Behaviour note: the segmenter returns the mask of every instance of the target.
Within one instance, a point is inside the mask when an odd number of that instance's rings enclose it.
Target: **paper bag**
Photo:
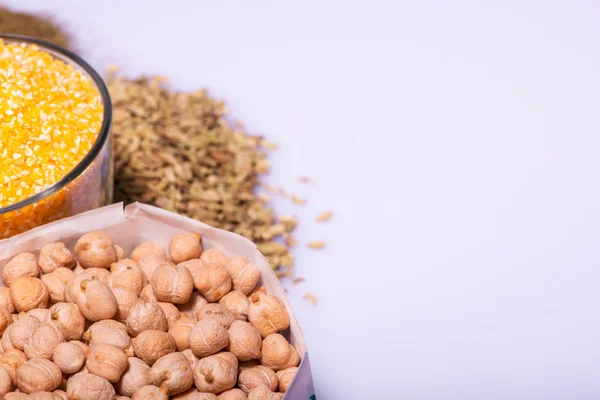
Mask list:
[[[44,244],[51,242],[62,241],[73,251],[77,239],[86,232],[100,230],[105,231],[112,236],[116,244],[122,247],[127,254],[144,241],[152,241],[167,249],[171,237],[179,233],[191,231],[202,235],[202,244],[204,249],[217,249],[228,256],[241,255],[246,257],[261,270],[261,279],[259,284],[264,286],[267,292],[280,298],[284,303],[290,315],[290,328],[283,334],[296,349],[302,360],[294,380],[285,395],[285,399],[312,400],[316,399],[308,356],[301,330],[289,304],[284,290],[268,263],[252,242],[239,235],[212,227],[195,220],[151,206],[138,203],[132,204],[123,209],[123,204],[119,203],[81,214],[39,227],[8,239],[0,240],[0,270],[15,255],[22,252],[32,252],[37,255]]]

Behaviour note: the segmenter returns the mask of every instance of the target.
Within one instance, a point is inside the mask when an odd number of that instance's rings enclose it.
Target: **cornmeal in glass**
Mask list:
[[[34,44],[10,42],[0,39],[0,239],[73,214],[76,209],[92,209],[94,204],[73,204],[74,200],[94,203],[98,201],[73,192],[73,190],[90,191],[87,195],[93,196],[100,188],[85,188],[85,184],[99,186],[100,177],[84,177],[91,172],[86,170],[77,180],[67,184],[55,193],[20,209],[3,213],[3,208],[30,198],[60,181],[80,163],[93,147],[102,127],[104,109],[101,95],[94,81],[77,67],[50,54]]]

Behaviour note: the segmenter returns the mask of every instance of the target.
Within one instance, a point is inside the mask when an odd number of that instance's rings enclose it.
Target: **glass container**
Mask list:
[[[112,136],[111,131],[112,107],[108,89],[99,74],[87,63],[74,53],[48,42],[42,40],[16,35],[0,34],[0,38],[6,43],[21,43],[34,44],[40,49],[65,62],[72,65],[92,80],[99,92],[103,103],[103,122],[95,142],[85,157],[66,175],[50,186],[30,197],[13,204],[0,208],[0,239],[7,238],[41,225],[112,203],[113,189]]]

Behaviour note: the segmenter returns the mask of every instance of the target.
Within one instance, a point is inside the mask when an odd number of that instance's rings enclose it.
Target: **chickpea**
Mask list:
[[[265,385],[270,388],[271,392],[277,390],[278,384],[278,378],[276,374],[272,369],[262,366],[256,366],[256,367],[244,370],[239,374],[238,385],[244,392],[249,393],[253,389],[261,385]]]
[[[128,365],[128,358],[124,351],[120,348],[106,343],[98,343],[92,345],[90,354],[86,362],[86,366],[89,372],[105,378],[110,382],[117,382]]]
[[[28,395],[24,393],[18,392],[9,392],[11,393],[7,393],[3,398],[3,400],[28,400]]]
[[[18,320],[7,327],[2,337],[2,346],[5,351],[12,349],[17,349],[22,351],[25,343],[29,337],[33,335],[33,333],[37,328],[40,322],[36,317],[26,316]]]
[[[168,388],[164,387],[159,388],[152,385],[148,385],[143,387],[136,391],[132,397],[132,400],[168,400],[167,389]]]
[[[139,266],[138,262],[135,261],[131,259],[124,258],[112,264],[111,263],[110,271],[111,273],[115,273],[123,270],[128,268],[129,267],[137,268],[141,270]]]
[[[179,351],[183,351],[189,347],[189,343],[188,339],[189,335],[196,323],[195,319],[191,319],[186,316],[184,316],[175,321],[170,327],[168,333],[172,335],[176,343],[177,349]]]
[[[45,308],[47,305],[49,295],[46,287],[40,279],[27,276],[20,276],[13,280],[9,289],[11,298],[17,312],[25,311],[26,312],[35,308]]]
[[[57,395],[52,392],[42,391],[38,392],[32,393],[27,397],[27,400],[62,400],[61,396]]]
[[[134,357],[129,357],[127,367],[121,376],[120,380],[115,385],[118,393],[122,395],[131,397],[135,392],[144,386],[151,384],[150,371],[150,367],[141,359]]]
[[[233,289],[247,295],[254,289],[260,278],[260,270],[245,257],[241,256],[236,256],[231,258],[228,262],[224,264],[232,277]]]
[[[279,381],[278,387],[280,392],[285,393],[288,389],[294,378],[298,370],[298,367],[291,367],[279,371],[276,373]]]
[[[145,302],[142,300],[138,300],[133,306],[127,319],[127,325],[130,333],[134,337],[146,330],[158,330],[166,332],[168,329],[168,323],[164,312],[158,303],[149,302]]]
[[[237,379],[237,372],[238,366],[236,356],[230,355],[233,357],[222,356],[221,353],[202,358],[199,360],[194,369],[194,376],[195,384],[199,391],[212,393],[216,394],[234,387]]]
[[[167,387],[169,395],[175,395],[183,392],[187,390],[192,386],[194,382],[192,369],[188,360],[182,353],[175,352],[163,356],[155,362],[150,371],[150,375],[153,384],[158,387],[165,386]]]
[[[39,260],[39,266],[42,272],[45,274],[51,273],[60,267],[72,268],[76,265],[71,251],[61,242],[55,243],[48,243],[41,248]]]
[[[107,233],[99,231],[87,233],[80,237],[75,246],[75,250],[79,264],[84,268],[109,268],[111,264],[117,261],[117,254],[113,239]]]
[[[245,392],[240,389],[236,388],[235,388],[228,390],[219,394],[218,396],[218,400],[247,400],[247,396]]]
[[[151,366],[161,357],[166,354],[173,353],[176,349],[175,339],[169,334],[165,332],[157,330],[146,330],[133,339],[133,344],[135,355]]]
[[[93,329],[100,328],[113,328],[121,330],[125,332],[129,331],[128,330],[127,325],[121,322],[109,319],[105,319],[107,320],[103,320],[95,322],[88,327],[88,331],[92,331]]]
[[[114,319],[120,322],[126,322],[127,319],[130,313],[131,309],[138,300],[138,296],[133,292],[124,289],[118,288],[113,288],[112,291],[117,301],[118,308],[117,312],[114,317]]]
[[[205,357],[218,352],[226,347],[229,343],[229,338],[227,334],[227,330],[215,319],[207,316],[196,324],[190,333],[188,339],[190,348],[197,357]]]
[[[6,307],[2,306],[0,306],[0,335],[2,335],[7,328],[13,321],[11,315],[9,311]]]
[[[228,293],[222,298],[218,302],[223,306],[228,309],[237,320],[247,321],[248,312],[250,301],[244,293],[235,290]]]
[[[288,368],[297,366],[299,363],[299,357],[295,348],[280,334],[271,334],[264,339],[263,341],[261,353],[261,364],[274,370],[277,371]]]
[[[166,302],[158,302],[157,304],[160,306],[164,313],[167,320],[168,326],[169,328],[183,315],[174,304]]]
[[[209,393],[200,392],[196,389],[191,389],[187,391],[172,397],[172,399],[177,400],[218,400],[218,398],[215,394]]]
[[[19,390],[25,393],[34,393],[40,391],[53,391],[60,385],[62,378],[62,374],[58,366],[52,362],[44,358],[34,358],[17,368],[16,372],[17,384]]]
[[[196,364],[199,360],[199,357],[195,356],[197,355],[194,355],[192,350],[188,348],[189,349],[186,349],[181,352],[188,360],[192,369],[193,370]]]
[[[66,392],[62,390],[58,390],[58,389],[52,392],[59,397],[56,399],[60,398],[62,400],[68,400],[67,395],[66,397]]]
[[[219,300],[231,290],[231,276],[227,270],[223,265],[214,263],[204,263],[202,267],[193,278],[196,289],[210,302],[215,302]]]
[[[40,275],[35,255],[31,253],[19,253],[10,261],[5,265],[2,271],[2,282],[8,287],[10,287],[15,279],[21,276],[28,276],[34,278]]]
[[[88,373],[82,373],[72,376],[69,380],[67,386],[67,398],[73,400],[113,400],[115,396],[115,390],[111,383],[99,376]]]
[[[156,244],[152,242],[144,242],[133,250],[131,257],[134,261],[139,262],[143,258],[149,254],[154,253],[158,254],[162,256],[166,256],[165,251],[161,247]]]
[[[149,284],[144,287],[140,293],[140,299],[147,302],[158,302],[158,300],[154,294],[152,287],[153,286]]]
[[[86,358],[88,357],[91,351],[90,347],[86,344],[78,340],[72,340],[68,342],[76,345],[81,348]]]
[[[63,334],[66,340],[80,340],[85,328],[85,319],[75,304],[61,302],[53,305],[49,310],[49,312],[44,321],[45,322],[58,328]]]
[[[209,303],[198,291],[193,291],[189,300],[186,304],[177,305],[178,309],[189,317],[191,318],[195,318],[196,313],[205,305]]]
[[[110,273],[108,269],[92,267],[83,271],[80,275],[84,275],[91,279],[92,275],[102,282],[106,284],[108,284],[109,276],[110,278]]]
[[[84,317],[91,321],[96,321],[111,318],[117,313],[118,305],[115,297],[109,286],[94,277],[88,278],[83,274],[70,280],[67,284],[65,290],[65,296],[68,301],[76,304]]]
[[[261,385],[251,390],[248,396],[248,400],[283,400],[283,393],[275,393],[270,390],[266,385]]]
[[[202,269],[205,263],[205,262],[197,258],[193,259],[192,259],[176,264],[179,266],[187,268],[190,272],[191,273],[192,277],[196,276],[198,272]]]
[[[221,252],[215,249],[208,249],[210,250],[205,250],[202,254],[200,258],[203,261],[207,263],[215,263],[224,265],[228,260],[226,256]]]
[[[0,367],[1,367],[7,370],[11,378],[12,385],[16,387],[16,369],[27,362],[27,359],[25,355],[22,351],[15,349],[8,349],[0,358]]]
[[[131,338],[129,336],[126,329],[122,329],[121,325],[114,325],[118,321],[108,320],[103,320],[91,325],[83,335],[83,340],[91,345],[102,343],[113,345],[123,350],[129,355],[133,355],[133,350]]]
[[[108,284],[112,289],[119,288],[124,289],[132,292],[139,296],[140,292],[147,283],[146,277],[140,268],[131,266],[128,265],[111,273],[108,279]],[[118,263],[113,265],[118,265]]]
[[[8,311],[12,314],[15,310],[12,300],[10,296],[10,291],[8,287],[0,287],[0,306],[6,307]]]
[[[278,297],[265,294],[260,292],[256,292],[249,297],[251,302],[248,311],[248,319],[259,332],[263,338],[271,334],[287,329],[290,324],[290,320],[289,315],[283,303]]]
[[[236,319],[225,307],[219,304],[213,304],[208,304],[202,307],[199,311],[196,316],[198,320],[200,320],[206,317],[210,317],[214,318],[222,324],[225,328],[229,328]]]
[[[71,374],[80,370],[85,365],[86,357],[83,348],[73,342],[65,342],[57,345],[52,354],[52,361],[58,366],[62,373],[67,374]]]
[[[46,323],[41,323],[24,344],[24,352],[27,358],[30,359],[40,358],[51,359],[54,349],[65,340],[64,336],[61,330],[54,326]]]
[[[180,266],[174,266],[167,264],[162,264],[156,267],[150,280],[156,298],[160,301],[168,302],[176,304],[184,304],[189,300],[194,287],[194,282],[191,273],[187,268]]]
[[[41,279],[47,288],[51,301],[56,303],[65,301],[65,287],[67,282],[71,279],[75,277],[74,272],[70,269],[63,267],[59,267],[51,273],[43,275]]]
[[[129,397],[123,396],[116,396],[115,400],[132,400]]]
[[[36,318],[41,322],[45,321],[46,318],[49,314],[49,310],[45,308],[35,308],[25,313],[25,315],[32,316]]]
[[[10,391],[11,389],[12,384],[12,380],[10,375],[7,369],[3,367],[0,367],[0,398]]]
[[[143,271],[148,280],[152,280],[151,279],[155,270],[159,265],[166,264],[172,265],[172,263],[163,255],[156,253],[150,253],[138,261],[140,269]]]
[[[202,253],[201,236],[194,233],[183,233],[174,236],[171,240],[169,246],[169,254],[174,263],[178,263],[192,259],[198,259]]]
[[[125,258],[126,256],[126,254],[123,248],[117,245],[114,245],[117,256],[117,261],[119,261]]]
[[[262,339],[258,331],[249,323],[237,320],[233,322],[228,331],[229,343],[227,350],[234,354],[241,361],[246,361],[252,359],[258,359],[260,356],[260,351],[262,344]]]

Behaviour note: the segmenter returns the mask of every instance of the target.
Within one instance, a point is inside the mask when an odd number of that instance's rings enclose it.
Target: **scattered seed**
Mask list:
[[[284,189],[282,188],[284,187],[280,187],[278,190],[279,194],[282,196],[286,196],[286,193]]]
[[[331,219],[333,215],[332,212],[328,211],[322,213],[317,216],[316,221],[321,222],[327,221]]]
[[[308,247],[309,247],[313,249],[322,249],[325,247],[326,243],[323,241],[316,241],[308,243]]]
[[[316,306],[318,301],[316,297],[316,296],[310,293],[306,293],[302,298],[311,302],[313,306]]]
[[[297,204],[302,206],[306,204],[307,200],[300,198],[297,196],[296,195],[292,195],[291,198],[293,202]]]
[[[293,279],[292,283],[296,285],[297,284],[304,282],[305,282],[305,278],[301,277],[296,277],[298,278]]]
[[[265,203],[269,203],[272,201],[271,197],[264,193],[259,193],[256,195],[258,199]]]
[[[298,180],[300,183],[313,184],[314,182],[311,178],[307,177],[299,177]]]

